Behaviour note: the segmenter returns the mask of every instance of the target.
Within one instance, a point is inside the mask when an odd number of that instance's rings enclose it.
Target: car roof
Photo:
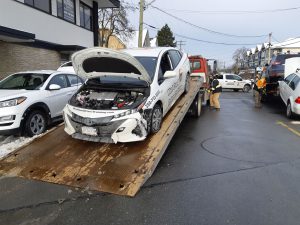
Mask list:
[[[126,49],[120,50],[128,53],[133,56],[142,56],[153,57],[157,57],[159,56],[161,52],[166,52],[164,51],[175,49],[173,50],[178,50],[178,49],[171,47],[154,47],[150,48],[138,48]]]
[[[21,71],[14,74],[30,73],[32,73],[35,74],[33,73],[39,74],[40,73],[47,74],[51,74],[57,72],[56,70],[35,70],[31,71]]]

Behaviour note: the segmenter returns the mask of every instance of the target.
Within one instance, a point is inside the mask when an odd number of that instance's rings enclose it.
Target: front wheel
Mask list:
[[[156,133],[160,130],[162,122],[163,115],[161,107],[157,104],[156,104],[153,109],[152,112],[151,117],[151,121],[150,132],[154,134],[155,133]]]
[[[250,85],[245,85],[243,88],[243,92],[247,92],[248,93],[250,91],[251,87]]]
[[[184,93],[186,93],[184,94],[188,93],[188,92],[190,88],[190,78],[189,80],[190,77],[188,73],[186,76],[185,85]]]
[[[31,137],[35,135],[38,135],[42,133],[46,130],[47,122],[46,117],[44,113],[38,110],[34,110],[36,111],[29,112],[31,113],[26,117],[24,130],[26,134],[27,135]]]

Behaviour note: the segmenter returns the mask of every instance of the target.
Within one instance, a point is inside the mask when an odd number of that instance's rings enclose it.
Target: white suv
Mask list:
[[[163,117],[174,104],[181,94],[188,91],[189,85],[190,64],[187,55],[174,48],[165,47],[167,48],[129,49],[119,51],[102,48],[92,48],[83,50],[73,54],[72,59],[73,65],[77,74],[82,77],[88,79],[76,94],[71,99],[64,109],[65,131],[74,138],[91,141],[111,143],[124,142],[140,141],[145,139],[148,133],[157,133],[160,129]]]
[[[73,73],[60,72],[56,71],[30,71],[13,74],[0,81],[0,134],[12,134],[21,132],[31,136],[40,134],[46,130],[48,124],[57,119],[62,118],[62,111],[67,102],[70,98],[78,89],[82,83],[82,79]]]
[[[243,90],[245,92],[249,92],[251,89],[251,81],[249,80],[244,80],[239,76],[235,74],[220,74],[222,75],[218,75],[218,80],[223,89],[231,89],[235,91]]]

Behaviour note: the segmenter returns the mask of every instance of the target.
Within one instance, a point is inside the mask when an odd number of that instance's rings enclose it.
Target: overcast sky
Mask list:
[[[158,28],[160,28],[167,23],[175,34],[183,35],[195,39],[199,39],[207,41],[240,44],[231,46],[206,43],[187,39],[174,35],[177,41],[185,41],[183,47],[186,52],[190,54],[201,54],[207,58],[213,58],[226,62],[226,66],[232,63],[232,55],[235,50],[244,46],[248,48],[252,48],[259,44],[268,41],[268,33],[273,32],[273,41],[282,41],[286,39],[300,36],[300,31],[298,23],[300,15],[300,9],[280,11],[275,10],[300,7],[300,2],[295,0],[253,0],[249,1],[233,0],[210,0],[206,1],[198,0],[155,0],[153,5],[173,15],[196,25],[215,31],[232,35],[247,36],[255,36],[266,35],[263,37],[247,38],[238,37],[232,37],[210,33],[179,21],[154,8],[148,7],[144,14],[144,22]],[[130,21],[133,26],[138,29],[139,12],[137,9],[134,13],[130,13]],[[139,0],[122,0],[129,4],[138,6]],[[149,29],[151,37],[155,36],[157,31],[146,26]],[[263,11],[263,13],[247,13],[244,11]],[[148,3],[153,0],[147,0]],[[276,12],[270,12],[271,9]]]

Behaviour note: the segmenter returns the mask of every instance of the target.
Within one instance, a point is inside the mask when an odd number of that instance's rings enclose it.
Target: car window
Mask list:
[[[178,51],[174,50],[170,50],[169,53],[170,57],[172,62],[173,68],[176,68],[179,63],[181,59],[181,56]]]
[[[160,67],[163,75],[166,71],[168,71],[172,70],[172,67],[170,63],[169,57],[167,53],[166,53],[162,56],[161,60],[160,65]]]
[[[235,80],[235,79],[234,75],[226,75],[226,79],[231,80]]]
[[[83,83],[80,77],[79,77],[75,75],[70,75],[68,74],[67,76],[70,86],[76,86]]]
[[[234,79],[238,81],[242,81],[242,78],[236,75],[233,75]]]
[[[196,70],[200,70],[201,69],[201,65],[199,61],[195,61],[191,63],[191,67],[192,71]]]
[[[223,79],[223,75],[217,75],[217,79]]]
[[[300,77],[299,76],[295,76],[289,84],[289,85],[293,91],[294,90],[295,90],[298,85],[300,81]]]
[[[0,89],[18,89],[35,90],[39,89],[44,83],[50,75],[48,74],[28,73],[18,73],[20,74],[15,74],[8,77],[0,82]]]
[[[56,84],[60,86],[61,88],[65,88],[68,87],[66,77],[64,74],[59,74],[61,75],[56,75],[53,77],[52,78],[49,83],[48,86],[50,86],[52,84]]]
[[[289,84],[292,79],[294,78],[295,74],[291,74],[285,78],[284,81],[286,84]]]
[[[135,58],[139,61],[146,70],[151,78],[151,80],[153,80],[155,73],[157,62],[157,57],[140,57],[136,56]]]

